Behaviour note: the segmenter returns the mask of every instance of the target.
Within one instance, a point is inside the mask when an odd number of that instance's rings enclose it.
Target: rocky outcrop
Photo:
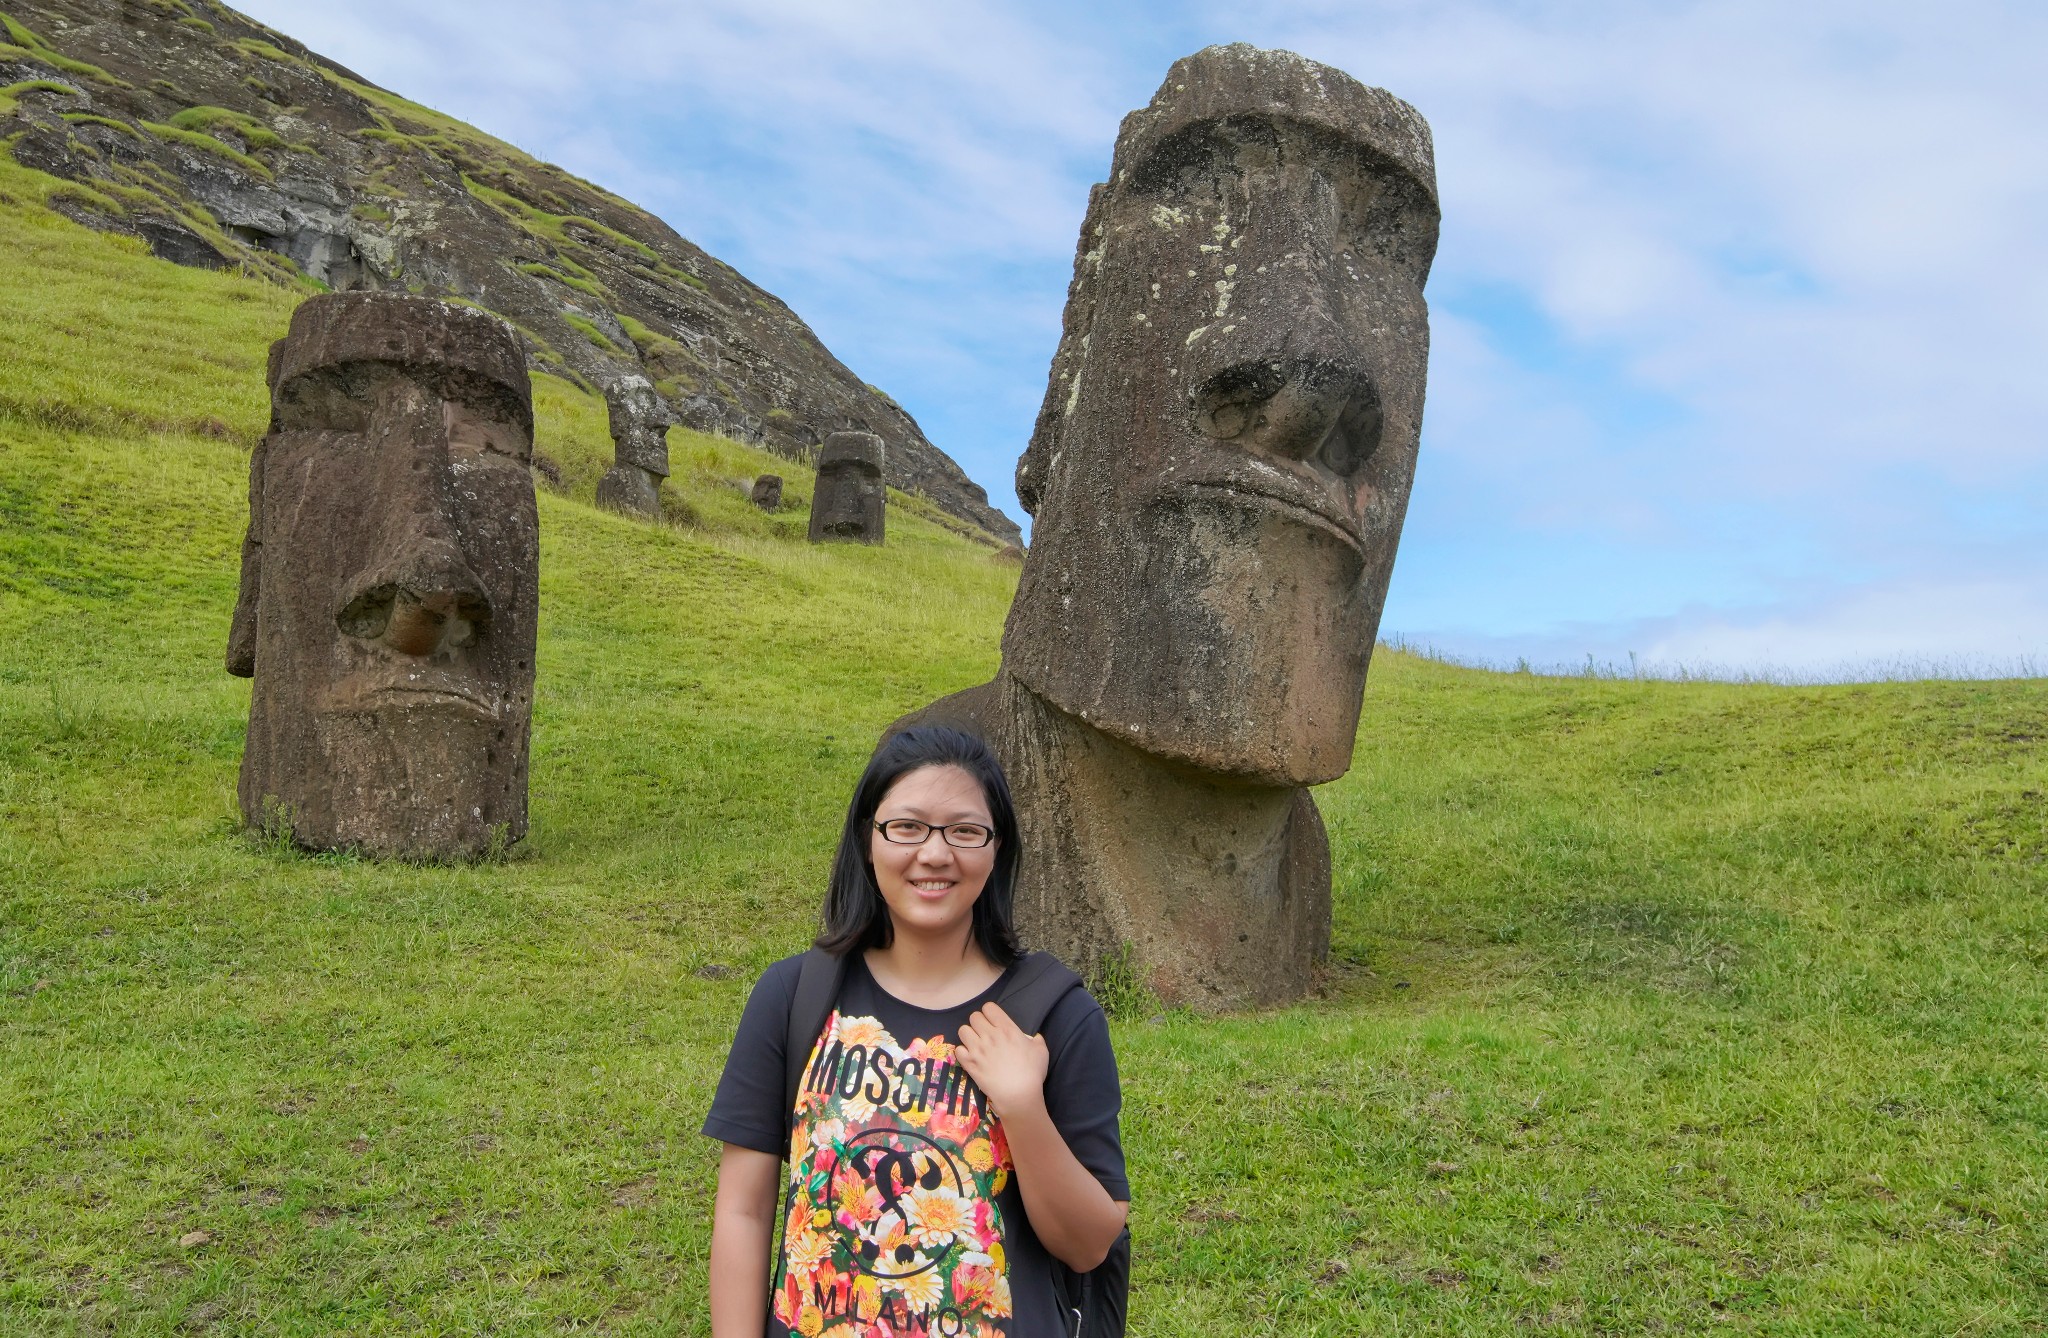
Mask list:
[[[403,99],[231,9],[203,0],[15,0],[0,45],[0,137],[21,164],[65,180],[49,193],[50,206],[87,225],[140,237],[157,255],[182,264],[253,269],[338,290],[398,290],[446,297],[492,310],[517,328],[532,366],[599,388],[644,375],[680,424],[749,441],[794,459],[809,459],[832,431],[871,431],[887,443],[888,484],[920,494],[1001,542],[1017,541],[1018,529],[900,407],[844,367],[787,306],[634,205],[461,123]]]

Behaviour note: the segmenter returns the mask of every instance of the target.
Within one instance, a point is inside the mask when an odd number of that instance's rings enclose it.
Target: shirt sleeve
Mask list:
[[[785,1048],[800,959],[792,958],[777,962],[761,975],[747,1001],[702,1131],[707,1137],[781,1157],[787,1154],[790,1110],[785,1107]]]
[[[1120,1134],[1120,1084],[1105,1014],[1098,1003],[1083,989],[1074,989],[1053,1008],[1044,1030],[1050,1051],[1046,1094],[1048,1114],[1072,1153],[1115,1200],[1127,1202],[1131,1198]]]

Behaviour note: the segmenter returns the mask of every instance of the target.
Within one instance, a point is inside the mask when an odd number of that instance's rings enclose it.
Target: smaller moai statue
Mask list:
[[[676,418],[646,377],[627,376],[614,383],[606,392],[610,431],[615,443],[615,463],[599,482],[596,499],[599,506],[625,514],[651,519],[661,516],[660,485],[670,472],[666,433]]]
[[[533,419],[525,354],[509,326],[478,310],[403,293],[350,293],[315,296],[301,304],[269,357],[272,422],[250,459],[250,515],[226,662],[228,673],[254,679],[239,792],[244,823],[312,849],[353,849],[373,857],[467,860],[513,844],[527,832],[529,739],[538,611],[538,525],[531,473]]]
[[[767,512],[775,512],[780,510],[784,481],[780,475],[765,474],[758,477],[752,486],[750,499],[755,506]]]
[[[810,542],[842,541],[878,545],[884,543],[886,494],[883,479],[884,443],[880,437],[868,432],[844,431],[828,435],[820,452],[808,534]]]

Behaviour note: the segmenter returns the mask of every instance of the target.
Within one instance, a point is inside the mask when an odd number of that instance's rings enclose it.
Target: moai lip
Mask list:
[[[521,840],[527,829],[527,765],[538,602],[538,527],[530,464],[533,417],[523,351],[507,326],[475,309],[403,294],[353,293],[318,296],[302,304],[270,357],[271,427],[251,458],[250,524],[227,660],[228,672],[255,679],[239,790],[244,822],[312,848],[421,859],[467,859]]]
[[[879,546],[885,541],[886,487],[883,481],[884,443],[880,437],[868,432],[846,431],[831,433],[821,447],[807,538],[812,542],[856,542]]]
[[[1406,102],[1289,52],[1211,47],[1175,64],[1151,102],[1123,122],[1108,180],[1094,189],[1083,224],[1060,344],[1016,488],[1035,521],[994,682],[935,704],[920,716],[981,728],[1009,768],[1029,843],[1018,908],[1028,935],[1086,968],[1126,955],[1166,999],[1210,1008],[1276,1002],[1304,992],[1328,948],[1328,847],[1307,786],[1340,777],[1350,766],[1367,670],[1414,472],[1429,338],[1423,289],[1437,241],[1438,215],[1429,127]]]

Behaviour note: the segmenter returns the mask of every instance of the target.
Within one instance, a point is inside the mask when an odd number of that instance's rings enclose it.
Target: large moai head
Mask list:
[[[885,538],[886,490],[883,480],[884,444],[880,437],[867,432],[845,431],[830,434],[821,447],[808,531],[810,542],[843,541],[882,544]]]
[[[321,295],[303,303],[270,354],[271,426],[252,458],[250,523],[227,660],[228,672],[255,678],[239,796],[250,826],[288,826],[297,843],[314,848],[357,848],[372,855],[438,859],[471,857],[524,836],[527,824],[527,768],[538,598],[537,510],[529,468],[534,422],[523,350],[506,325],[475,309],[395,293]]]
[[[1176,63],[1150,104],[1124,120],[1108,182],[1095,187],[1083,226],[1061,339],[1033,439],[1017,471],[1018,494],[1037,523],[1003,644],[1006,669],[1054,705],[1139,749],[1200,768],[1282,785],[1327,782],[1349,768],[1366,671],[1414,471],[1429,341],[1423,291],[1439,226],[1430,134],[1418,112],[1394,96],[1294,54],[1235,45],[1209,48]]]
[[[661,513],[659,488],[671,470],[665,433],[675,417],[647,377],[634,375],[621,378],[606,390],[610,433],[615,443],[615,463],[598,484],[596,499],[599,505],[622,513],[657,519]]]

